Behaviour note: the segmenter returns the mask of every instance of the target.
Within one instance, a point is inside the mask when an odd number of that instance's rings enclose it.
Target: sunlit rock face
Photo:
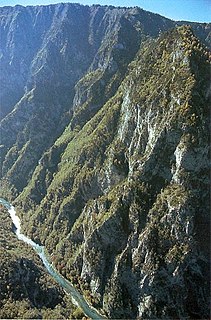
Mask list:
[[[196,23],[186,26],[136,8],[120,8],[95,6],[85,7],[75,4],[61,4],[53,6],[1,8],[0,28],[2,37],[1,49],[2,87],[1,155],[2,195],[9,195],[19,209],[24,232],[38,243],[42,243],[52,255],[54,265],[68,279],[76,283],[87,298],[96,308],[103,309],[109,318],[186,319],[204,319],[208,317],[209,229],[209,55],[207,47],[210,25]]]

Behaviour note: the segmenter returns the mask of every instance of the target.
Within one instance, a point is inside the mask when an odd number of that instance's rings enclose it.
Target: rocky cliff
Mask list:
[[[144,11],[138,8],[122,8],[63,4],[54,6],[1,8],[2,68],[2,104],[1,141],[2,195],[12,198],[21,213],[26,233],[46,246],[56,267],[79,288],[86,298],[96,307],[103,310],[109,318],[204,319],[209,317],[209,264],[209,104],[209,55],[208,48],[210,25],[196,23],[187,26]],[[25,51],[15,41],[19,36],[23,37],[26,23],[29,30],[22,43]]]

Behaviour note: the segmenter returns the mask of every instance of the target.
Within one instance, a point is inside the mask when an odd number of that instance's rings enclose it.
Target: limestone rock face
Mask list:
[[[19,193],[26,184],[43,152],[50,147],[71,120],[73,126],[82,125],[94,115],[99,109],[115,92],[123,78],[128,64],[134,57],[139,47],[141,38],[147,36],[151,31],[144,32],[136,26],[144,24],[149,20],[147,13],[144,20],[142,11],[137,9],[135,13],[133,9],[94,6],[90,7],[73,4],[59,4],[50,6],[24,7],[20,6],[0,8],[1,21],[0,30],[0,69],[1,91],[0,89],[1,131],[1,166],[3,171],[1,175],[9,179],[16,188]],[[154,35],[158,35],[160,30],[172,27],[174,23],[167,19],[164,26],[163,21],[160,17],[160,23],[153,28]],[[18,176],[14,177],[13,170],[24,172],[25,180]],[[31,159],[29,163],[24,158],[28,157],[27,153]],[[73,91],[76,85],[76,92]],[[123,36],[128,33],[127,37]]]
[[[52,255],[54,265],[69,279],[79,287],[88,301],[112,319],[138,318],[157,319],[206,319],[209,312],[209,281],[209,125],[209,53],[205,45],[208,41],[209,25],[194,24],[187,26],[144,11],[138,8],[121,8],[63,4],[54,6],[0,9],[12,15],[18,12],[30,16],[31,30],[36,33],[37,39],[27,69],[23,93],[19,91],[21,97],[5,105],[5,115],[1,123],[2,194],[9,194],[22,215],[23,227],[28,235],[45,246]],[[4,91],[5,96],[10,83],[9,73]],[[6,20],[11,29],[12,23]]]

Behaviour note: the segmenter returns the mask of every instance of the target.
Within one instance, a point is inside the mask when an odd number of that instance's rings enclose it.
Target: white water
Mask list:
[[[16,214],[15,208],[11,204],[4,200],[5,199],[0,198],[0,203],[4,205],[7,208],[14,225],[16,229],[15,232],[19,240],[21,240],[30,245],[31,245],[40,257],[44,265],[53,278],[64,288],[67,293],[71,295],[73,303],[80,307],[86,315],[92,319],[107,319],[102,316],[99,312],[89,305],[80,293],[75,289],[71,283],[60,274],[48,260],[45,254],[44,247],[39,245],[25,235],[21,233],[21,223],[20,219]]]
[[[29,238],[27,237],[23,234],[21,234],[21,226],[20,219],[16,214],[16,212],[13,206],[11,206],[11,207],[8,211],[12,220],[14,225],[15,225],[16,229],[16,231],[15,232],[19,240],[21,240],[25,242],[35,248],[39,245],[37,244]]]
[[[23,234],[21,232],[21,224],[20,219],[16,214],[15,208],[11,205],[9,210],[8,211],[15,227],[16,227],[16,231],[15,232],[19,240],[21,240],[30,245],[39,252],[37,253],[39,254],[41,254],[39,253],[44,252],[43,247],[39,245]]]

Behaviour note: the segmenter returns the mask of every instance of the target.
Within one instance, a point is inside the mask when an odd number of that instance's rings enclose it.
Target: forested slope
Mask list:
[[[109,318],[206,319],[209,315],[209,157],[209,112],[210,58],[208,48],[210,25],[193,23],[190,27],[144,11],[138,8],[116,8],[112,7],[64,5],[29,8],[16,7],[21,22],[27,23],[26,15],[31,15],[31,29],[44,32],[31,53],[33,58],[26,68],[27,72],[25,92],[20,100],[4,106],[4,115],[1,123],[2,195],[12,200],[22,218],[24,231],[34,240],[45,245],[55,266],[65,277],[73,282],[96,308],[103,309]],[[1,23],[11,26],[8,13]],[[2,8],[2,16],[9,9],[14,16],[13,9]]]

